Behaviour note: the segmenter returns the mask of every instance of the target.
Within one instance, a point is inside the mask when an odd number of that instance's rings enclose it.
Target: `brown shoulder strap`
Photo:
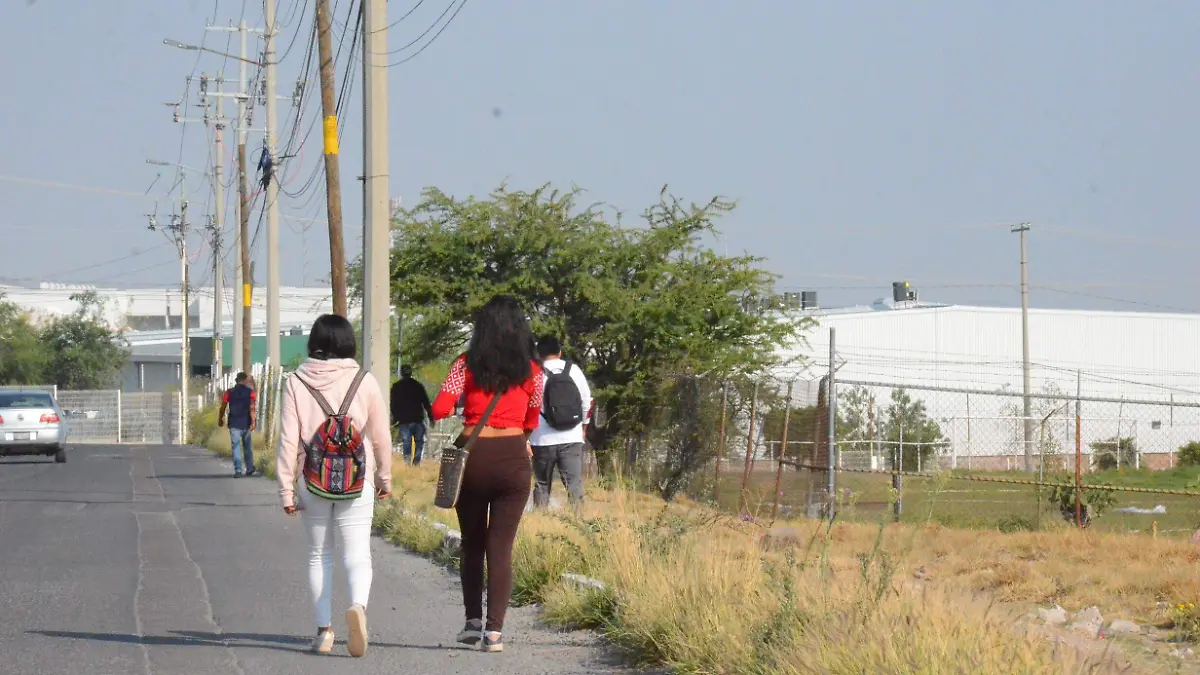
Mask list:
[[[325,398],[319,391],[297,374],[295,374],[296,379],[309,391],[327,417],[334,415],[334,411]]]
[[[480,434],[482,429],[485,425],[500,400],[502,393],[497,391],[493,396],[488,406],[473,430],[464,447],[468,452],[473,446]]]
[[[343,401],[340,409],[338,415],[342,417],[346,415],[361,384],[367,373],[365,369],[360,368],[350,386]]]

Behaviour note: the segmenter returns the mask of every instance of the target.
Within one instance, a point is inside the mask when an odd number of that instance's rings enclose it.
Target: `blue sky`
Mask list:
[[[664,182],[680,197],[701,202],[716,194],[739,200],[716,246],[764,256],[787,290],[817,288],[825,305],[868,301],[889,293],[891,280],[910,279],[928,300],[1017,305],[1018,242],[1006,225],[1028,220],[1032,306],[1200,311],[1197,279],[1200,130],[1200,2],[1163,0],[1151,4],[1108,1],[785,2],[472,0],[424,53],[389,70],[392,194],[411,203],[428,184],[460,195],[485,193],[506,178],[515,187],[573,183],[632,214],[654,201]],[[207,21],[263,23],[260,1],[223,0],[90,2],[6,2],[0,10],[0,55],[6,64],[0,108],[0,228],[0,277],[140,285],[178,283],[178,266],[162,235],[147,231],[145,213],[170,213],[172,171],[156,181],[147,157],[206,166],[205,128],[190,124],[184,138],[164,103],[182,98],[187,74],[221,69],[223,58],[167,48],[164,37],[224,50],[226,37],[202,30]],[[316,283],[329,272],[324,222],[323,192],[319,179],[300,198],[281,201],[285,284]],[[356,72],[342,142],[342,177],[348,247],[356,255],[361,234],[360,74]],[[280,0],[281,54],[299,29],[297,44],[279,66],[280,93],[287,93],[302,69],[312,3]],[[427,0],[389,33],[391,49],[400,48],[432,26],[451,0]],[[319,131],[292,161],[287,188],[298,191],[320,160]],[[210,211],[199,180],[191,180],[193,215]],[[200,249],[192,280],[208,284],[210,253]],[[413,8],[418,0],[391,0],[392,20]],[[278,113],[284,138],[293,121],[287,103]],[[112,190],[123,194],[47,186],[30,180]],[[345,22],[351,0],[339,0],[335,22]],[[320,101],[314,94],[306,109],[305,129]]]

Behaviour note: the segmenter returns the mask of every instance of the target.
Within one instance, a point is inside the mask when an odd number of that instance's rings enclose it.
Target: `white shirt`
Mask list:
[[[583,408],[584,421],[572,429],[560,430],[549,425],[544,416],[539,415],[539,425],[530,436],[530,444],[536,446],[546,446],[584,442],[583,426],[589,422],[589,414],[592,403],[590,388],[581,368],[573,362],[569,375],[579,389]],[[561,359],[547,359],[543,364],[543,369],[555,373],[561,373],[566,365],[565,361]],[[545,373],[541,376],[543,388],[545,383]]]

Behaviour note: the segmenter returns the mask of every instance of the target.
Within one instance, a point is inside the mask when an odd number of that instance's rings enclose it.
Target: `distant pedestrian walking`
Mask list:
[[[592,408],[592,397],[589,385],[580,367],[572,361],[563,359],[561,343],[555,336],[544,336],[538,340],[537,351],[543,367],[543,401],[537,427],[531,435],[535,484],[533,498],[535,507],[545,507],[549,505],[554,472],[557,468],[572,504],[578,506],[583,500],[583,456],[585,428],[589,421],[588,415]]]
[[[324,314],[315,321],[308,339],[308,358],[288,380],[283,392],[280,436],[277,455],[277,470],[283,509],[291,517],[301,512],[309,541],[308,570],[310,593],[318,629],[310,649],[319,654],[329,654],[335,641],[331,623],[335,539],[340,548],[348,580],[351,605],[345,614],[349,635],[347,643],[350,656],[362,656],[367,648],[366,613],[373,575],[370,545],[374,500],[387,498],[391,491],[391,441],[384,397],[377,380],[355,362],[356,342],[353,326],[344,317]],[[306,488],[297,493],[298,481]]]
[[[456,509],[462,535],[462,557],[460,568],[466,623],[456,640],[471,645],[482,642],[484,652],[503,651],[501,633],[512,590],[512,554],[518,526],[528,500],[531,486],[529,435],[536,426],[542,400],[540,368],[533,359],[534,340],[525,312],[511,296],[496,296],[477,312],[468,351],[457,358],[433,403],[433,419],[448,418],[462,399],[464,424],[460,444],[481,421],[485,422],[466,462]],[[483,601],[486,562],[487,617],[484,623]],[[481,419],[490,408],[491,413],[486,420]]]
[[[393,425],[398,427],[404,460],[415,466],[421,462],[426,433],[425,418],[433,419],[430,399],[424,386],[412,377],[412,367],[404,364],[401,368],[401,378],[392,385],[390,395],[392,418]]]
[[[243,463],[245,467],[244,476],[252,476],[257,473],[252,446],[252,433],[256,428],[257,416],[256,393],[253,387],[253,380],[244,372],[239,372],[235,377],[235,386],[224,392],[218,415],[218,426],[223,426],[226,422],[226,414],[228,410],[228,426],[230,434],[235,477],[243,477]]]

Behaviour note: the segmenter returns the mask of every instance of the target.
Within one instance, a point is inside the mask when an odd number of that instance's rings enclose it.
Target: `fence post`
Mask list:
[[[714,505],[719,506],[719,492],[721,476],[721,464],[726,442],[727,399],[728,391],[728,381],[723,382],[722,393],[720,428],[715,465],[715,474],[712,500]]]
[[[1082,530],[1082,507],[1081,494],[1082,490],[1081,469],[1082,448],[1081,439],[1081,370],[1077,370],[1076,426],[1076,455],[1075,478],[1075,488],[1074,492],[1075,502],[1075,515],[1077,528]]]
[[[122,427],[123,409],[122,393],[121,389],[117,389],[117,444],[121,443],[123,439]]]
[[[902,511],[902,476],[897,469],[892,475],[892,486],[896,491],[896,499],[893,505],[894,522],[900,522]]]
[[[967,437],[966,441],[967,445],[967,469],[969,472],[972,468],[972,459],[973,455],[971,429],[970,394],[966,394],[966,425]]]
[[[836,403],[837,399],[836,388],[836,348],[835,344],[836,330],[832,326],[829,330],[829,372],[827,404],[828,416],[828,462],[827,487],[829,503],[829,518],[831,522],[835,516],[836,508]]]
[[[791,405],[793,396],[794,379],[788,383],[783,423],[777,466],[777,471],[774,492],[774,504],[772,512],[772,520],[776,519],[782,495],[781,491],[784,462],[784,456],[787,447]]]
[[[756,420],[757,405],[759,385],[759,381],[755,380],[749,420],[749,427],[747,433],[747,446],[744,464],[743,478],[739,503],[739,515],[744,514],[746,509],[748,485],[750,476],[751,460],[754,444],[754,427]]]

